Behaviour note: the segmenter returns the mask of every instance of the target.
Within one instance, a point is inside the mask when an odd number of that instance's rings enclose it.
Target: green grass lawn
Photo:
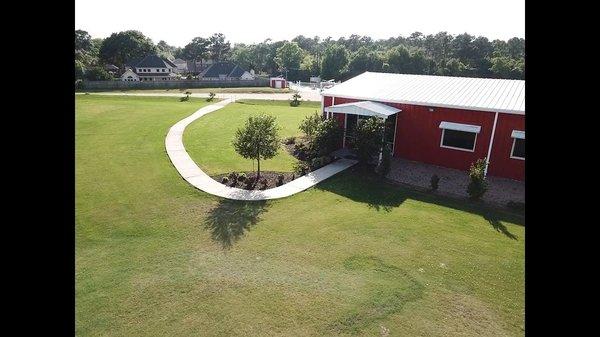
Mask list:
[[[178,102],[177,98],[76,96],[76,336],[378,336],[387,330],[390,336],[522,336],[524,323],[524,230],[522,218],[389,185],[356,167],[303,192],[283,200],[249,203],[228,201],[207,195],[186,183],[171,165],[164,149],[164,138],[169,127],[207,103],[201,100]]]
[[[251,160],[245,159],[236,153],[231,144],[237,129],[243,126],[248,117],[263,113],[275,116],[280,127],[280,134],[281,138],[301,135],[298,126],[304,117],[320,109],[320,102],[302,102],[300,106],[292,108],[287,101],[269,101],[241,100],[200,118],[187,127],[183,138],[187,151],[197,164],[209,175],[221,174],[233,171],[253,171],[253,163],[256,169],[256,163]],[[286,151],[282,145],[277,156],[269,160],[261,161],[261,171],[293,172],[293,165],[297,160]]]

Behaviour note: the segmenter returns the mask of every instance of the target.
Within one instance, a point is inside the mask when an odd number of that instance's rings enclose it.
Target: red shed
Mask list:
[[[386,119],[386,141],[391,145],[394,156],[435,165],[463,170],[467,170],[474,161],[481,158],[488,158],[487,174],[523,181],[525,177],[525,80],[516,80],[455,77],[366,72],[322,92],[323,113],[326,118],[336,118],[345,129],[343,146],[352,146],[353,131],[359,119],[374,116]]]
[[[270,87],[275,88],[286,88],[287,86],[287,80],[283,78],[279,77],[273,77],[271,78],[270,79]]]

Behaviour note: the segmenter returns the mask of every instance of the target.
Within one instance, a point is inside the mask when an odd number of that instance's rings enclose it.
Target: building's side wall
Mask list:
[[[381,102],[402,110],[398,115],[395,141],[394,156],[435,165],[463,170],[468,170],[471,164],[478,159],[486,157],[489,147],[489,143],[494,121],[495,113],[489,112],[435,107],[431,107],[434,111],[429,111],[430,107],[424,106],[390,103]],[[488,173],[490,175],[519,180],[524,180],[524,160],[510,159],[510,152],[512,148],[511,130],[524,130],[524,116],[499,113]],[[442,130],[438,127],[442,121],[482,126],[476,140],[474,152],[470,152],[441,147]],[[335,104],[341,104],[354,102],[359,100],[335,97]],[[332,106],[332,97],[324,96],[324,107]]]
[[[429,107],[412,105],[399,104],[395,106],[403,111],[398,115],[394,155],[408,159],[461,170],[468,170],[471,164],[478,159],[486,157],[495,113],[433,107],[433,111],[429,111]],[[476,125],[481,126],[481,131],[476,137],[474,153],[465,151],[440,147],[443,130],[438,127],[442,121]]]
[[[525,160],[510,158],[513,144],[513,139],[511,136],[513,130],[525,131],[525,116],[500,113],[498,118],[492,151],[490,158],[490,164],[488,168],[488,174],[494,176],[499,176],[524,181],[525,179]]]

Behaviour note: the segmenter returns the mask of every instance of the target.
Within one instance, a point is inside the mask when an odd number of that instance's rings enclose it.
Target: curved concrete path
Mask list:
[[[297,193],[309,188],[326,179],[352,166],[358,162],[354,160],[342,159],[307,174],[281,186],[275,188],[264,190],[247,190],[226,186],[214,180],[199,168],[186,151],[183,142],[183,134],[186,127],[195,120],[209,113],[217,110],[232,102],[232,99],[227,99],[220,102],[201,108],[193,114],[173,125],[170,129],[166,137],[165,144],[167,153],[171,161],[182,177],[193,186],[207,193],[228,199],[252,201],[274,199],[286,197]]]

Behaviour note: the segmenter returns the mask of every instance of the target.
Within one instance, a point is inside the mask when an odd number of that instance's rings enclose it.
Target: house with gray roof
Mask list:
[[[167,59],[162,58],[154,54],[150,54],[140,59],[135,59],[128,62],[125,64],[126,69],[125,73],[121,76],[121,81],[161,81],[174,80],[178,78],[175,72],[177,66],[172,62]]]
[[[238,65],[234,63],[230,62],[216,62],[203,71],[200,75],[200,78],[204,80],[254,80],[254,75],[242,68]]]

